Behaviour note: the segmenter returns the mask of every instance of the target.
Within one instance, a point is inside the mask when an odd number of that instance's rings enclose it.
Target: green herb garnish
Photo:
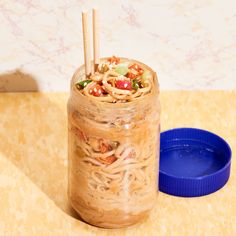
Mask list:
[[[133,79],[132,82],[132,88],[136,90],[139,88],[139,84],[137,80],[138,79]]]
[[[92,83],[92,80],[84,80],[79,82],[78,83],[77,81],[76,86],[79,86],[79,88],[83,88],[82,89],[86,87],[91,81]]]

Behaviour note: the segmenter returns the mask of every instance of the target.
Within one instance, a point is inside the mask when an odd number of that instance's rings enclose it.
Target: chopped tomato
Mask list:
[[[102,143],[100,146],[100,152],[103,153],[107,152],[108,150],[108,146],[106,144]]]
[[[106,158],[105,159],[108,164],[111,164],[117,160],[117,158],[113,155],[111,156],[110,156]]]
[[[117,160],[117,158],[113,155],[111,156],[109,156],[105,158],[96,158],[98,161],[104,164],[108,164],[107,165],[111,164]]]
[[[99,145],[100,149],[99,147],[101,153],[104,153],[108,151],[110,147],[109,144],[102,139],[99,140]]]
[[[91,88],[89,92],[91,95],[98,97],[102,95],[105,91],[102,87],[101,85],[97,84]]]
[[[128,90],[132,90],[132,86],[131,81],[123,80],[117,80],[116,83],[116,87],[119,89]]]
[[[116,65],[120,63],[120,58],[116,57],[117,56],[113,56],[111,57],[107,60],[111,63],[117,64]]]
[[[139,75],[143,74],[144,70],[137,64],[136,63],[134,64],[130,66],[129,65],[129,69],[130,69],[134,70],[138,72],[138,76]]]

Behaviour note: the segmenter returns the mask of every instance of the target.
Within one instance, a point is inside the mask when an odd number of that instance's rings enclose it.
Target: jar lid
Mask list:
[[[179,128],[175,129],[169,130],[161,133],[160,156],[159,189],[163,192],[171,195],[185,197],[194,197],[206,195],[215,192],[224,186],[227,182],[230,175],[231,155],[231,151],[230,147],[225,140],[220,137],[219,136],[208,131],[194,128]]]

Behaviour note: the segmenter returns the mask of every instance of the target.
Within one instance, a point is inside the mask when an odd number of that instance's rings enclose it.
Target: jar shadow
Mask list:
[[[0,151],[7,158],[36,185],[63,211],[70,216],[81,221],[80,217],[72,208],[69,203],[67,195],[67,182],[68,178],[67,171],[67,125],[66,104],[68,97],[68,93],[40,93],[36,79],[31,75],[17,70],[13,72],[0,75],[0,92],[5,92],[0,94],[0,107],[1,111],[0,116],[1,123],[0,128]]]
[[[0,75],[0,92],[36,92],[39,90],[37,82],[31,75],[21,71],[20,69],[16,69],[16,70],[3,74]]]

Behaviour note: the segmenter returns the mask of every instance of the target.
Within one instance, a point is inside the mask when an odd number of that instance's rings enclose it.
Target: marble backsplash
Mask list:
[[[161,89],[236,89],[236,0],[230,0],[123,0],[119,1],[111,0],[90,1],[82,0],[0,0],[0,91],[69,91],[69,81],[76,68],[83,63],[81,12],[84,8],[89,10],[93,7],[99,7],[101,15],[101,56],[115,55],[134,58],[143,62],[154,68],[158,73]]]

